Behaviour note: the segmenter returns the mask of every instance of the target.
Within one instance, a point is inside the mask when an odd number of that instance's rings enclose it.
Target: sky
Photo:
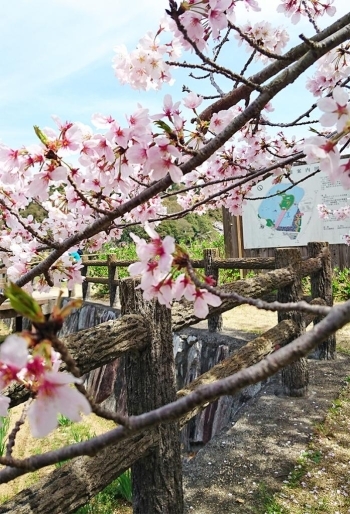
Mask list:
[[[155,30],[167,4],[166,0],[133,0],[129,3],[119,0],[51,0],[16,0],[16,2],[4,2],[1,9],[0,28],[0,128],[0,141],[14,148],[36,142],[32,126],[53,126],[51,114],[58,115],[62,120],[79,121],[89,124],[92,113],[112,114],[121,121],[125,113],[131,113],[139,102],[153,112],[158,112],[165,93],[171,92],[175,99],[182,99],[181,87],[184,82],[190,84],[183,73],[177,72],[175,86],[161,91],[139,92],[120,85],[114,75],[112,67],[113,50],[117,45],[125,44],[131,51],[147,30]],[[297,102],[299,107],[307,99],[301,83],[300,88],[276,101],[276,109],[284,109],[284,113],[292,116]],[[277,15],[276,10],[279,0],[260,0],[261,5],[267,6],[268,19],[272,23],[288,25],[288,20]],[[260,13],[248,13],[241,7],[237,14],[238,21],[248,20],[255,21],[262,18]],[[296,43],[299,32],[312,33],[305,22],[293,28],[293,35]],[[233,52],[231,59],[234,71],[240,66],[239,53]],[[336,16],[343,14],[347,9],[343,4]],[[213,93],[204,88],[203,93]]]

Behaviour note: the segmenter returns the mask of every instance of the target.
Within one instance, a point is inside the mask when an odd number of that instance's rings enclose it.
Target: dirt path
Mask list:
[[[215,437],[190,461],[184,465],[184,486],[186,502],[186,514],[272,514],[282,513],[281,509],[265,511],[261,497],[261,490],[276,491],[280,489],[302,453],[306,450],[316,423],[321,423],[332,403],[346,383],[345,379],[350,370],[350,356],[342,356],[335,361],[313,361],[310,365],[310,386],[309,395],[304,398],[289,398],[274,395],[278,379],[276,376],[260,394],[248,402],[233,420],[232,425]],[[335,511],[321,510],[330,514]]]
[[[223,314],[223,318],[224,334],[227,329],[227,331],[238,330],[238,336],[240,331],[261,334],[274,326],[277,322],[277,314],[278,313],[260,310],[254,307],[246,305],[241,305]],[[350,352],[350,323],[337,332],[337,344],[338,350],[344,353]],[[201,322],[200,326],[204,327],[206,322]],[[311,324],[308,329],[312,328]]]

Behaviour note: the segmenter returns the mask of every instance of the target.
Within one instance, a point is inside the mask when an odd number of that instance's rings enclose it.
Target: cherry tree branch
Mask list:
[[[318,47],[309,51],[287,69],[281,72],[278,76],[265,86],[263,92],[258,95],[256,99],[247,106],[245,110],[234,118],[225,129],[199,150],[197,154],[180,166],[184,175],[192,171],[202,164],[250,120],[258,115],[268,102],[287,86],[291,84],[321,57],[349,38],[350,34],[350,24],[322,40]],[[83,230],[67,238],[43,261],[25,274],[17,281],[17,285],[22,286],[49,269],[59,257],[72,247],[83,241],[92,237],[99,233],[108,229],[113,221],[141,205],[168,188],[172,183],[171,177],[168,175],[144,190],[109,213],[99,218]],[[350,14],[342,18],[342,22],[346,19],[350,21]],[[5,297],[0,295],[0,304],[4,301]],[[339,27],[340,21],[332,26]],[[329,34],[329,30],[323,34]]]
[[[284,54],[285,59],[276,61],[266,67],[249,78],[252,82],[260,85],[288,67],[291,64],[295,62],[309,51],[309,46],[305,43],[301,43]],[[235,105],[242,100],[247,100],[253,90],[244,85],[238,88],[231,91],[223,98],[214,103],[205,109],[200,115],[201,120],[210,120],[213,114],[222,110],[226,110]],[[339,30],[347,26],[350,22],[350,13],[347,14],[311,38],[311,41],[317,42],[321,41],[335,33]]]
[[[64,460],[71,459],[83,455],[93,456],[105,448],[122,440],[128,440],[132,435],[165,422],[172,422],[177,420],[193,409],[224,395],[233,395],[245,387],[267,379],[289,364],[307,355],[323,341],[350,321],[350,300],[343,304],[333,307],[324,319],[323,319],[309,331],[303,334],[293,342],[281,348],[253,366],[243,369],[227,378],[219,380],[211,384],[201,386],[191,393],[173,402],[152,411],[136,416],[129,417],[129,427],[119,427],[87,441],[37,455],[22,460],[0,457],[0,463],[6,466],[0,473],[0,483],[6,483],[20,476]]]
[[[304,301],[284,303],[281,303],[277,301],[271,302],[267,302],[263,300],[246,297],[234,292],[227,293],[223,291],[218,287],[214,287],[200,280],[195,272],[189,259],[188,260],[186,266],[189,275],[194,284],[199,288],[204,289],[213,294],[219,297],[223,300],[233,300],[240,305],[247,304],[255,307],[261,310],[264,310],[276,312],[288,312],[292,310],[305,313],[316,314],[322,316],[329,314],[332,308],[327,306],[317,305],[312,305]]]
[[[229,21],[229,26],[237,32],[255,51],[271,59],[288,61],[288,57],[271,52],[265,49],[258,44],[253,41],[255,40],[252,39],[243,32],[239,27],[234,24],[230,22]],[[254,56],[254,51],[253,54]]]

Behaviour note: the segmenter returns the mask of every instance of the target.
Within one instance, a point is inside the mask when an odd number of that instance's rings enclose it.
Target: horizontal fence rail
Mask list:
[[[121,285],[121,317],[65,337],[64,342],[83,374],[111,362],[120,357],[126,360],[125,372],[128,391],[128,413],[136,415],[187,395],[196,390],[200,386],[231,375],[262,360],[271,353],[294,340],[311,322],[318,323],[321,319],[313,315],[305,315],[299,312],[279,313],[278,324],[274,327],[246,344],[178,391],[173,391],[167,399],[159,394],[167,395],[174,380],[171,369],[174,365],[171,330],[180,330],[199,321],[193,314],[193,306],[187,302],[175,302],[172,311],[154,301],[144,302],[141,291],[137,289],[137,278],[120,280],[115,276],[118,266],[128,266],[132,261],[117,261],[114,255],[106,260],[84,258],[83,263],[86,273],[90,266],[108,266],[108,277],[87,277],[85,282],[106,284],[115,292],[117,285]],[[134,471],[133,478],[139,488],[145,487],[144,500],[149,490],[148,480],[155,474],[164,475],[163,463],[176,456],[181,465],[177,446],[170,452],[168,446],[179,440],[177,431],[202,410],[207,407],[207,401],[180,418],[179,425],[172,424],[132,436],[92,458],[83,457],[56,470],[36,484],[0,506],[0,513],[15,511],[19,514],[29,514],[34,506],[38,514],[73,512],[106,486],[126,469],[132,466]],[[221,286],[222,290],[253,298],[260,298],[277,290],[277,299],[281,302],[296,302],[302,300],[301,277],[310,276],[312,304],[332,305],[331,277],[332,271],[328,243],[311,243],[308,247],[309,256],[304,261],[296,248],[276,250],[275,258],[261,259],[217,259],[217,250],[206,249],[204,259],[195,261],[197,267],[203,267],[206,274],[212,274],[219,279],[218,269],[238,269],[246,260],[247,269],[263,269],[268,271],[254,277]],[[308,383],[307,362],[302,359],[283,370],[282,385],[291,397],[306,393]],[[330,359],[335,358],[335,339],[331,337],[321,345],[316,353],[317,358]],[[11,407],[27,400],[28,392],[23,388],[8,388],[6,393],[11,399]],[[238,305],[237,301],[229,299],[210,311],[207,319],[214,318]],[[169,430],[170,435],[162,437],[160,430]],[[144,473],[146,463],[152,468],[152,472]],[[14,470],[14,476],[19,476],[26,471]],[[81,469],[85,480],[82,487]],[[162,501],[169,492],[163,491]],[[156,512],[145,508],[143,512]],[[137,483],[138,470],[141,478]],[[168,368],[162,367],[166,361]]]

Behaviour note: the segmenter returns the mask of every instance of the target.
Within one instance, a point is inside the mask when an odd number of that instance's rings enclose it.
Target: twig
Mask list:
[[[23,408],[21,416],[19,420],[17,420],[13,429],[8,437],[8,441],[6,447],[6,455],[7,459],[12,457],[12,453],[15,443],[15,441],[16,437],[25,421],[27,413],[28,408],[30,404],[30,402],[28,402]]]
[[[282,312],[297,311],[307,313],[316,314],[323,316],[328,315],[332,308],[327,306],[311,305],[304,301],[297,302],[281,303],[276,301],[274,302],[267,302],[260,299],[255,299],[242,296],[236,293],[226,293],[216,287],[210,286],[210,285],[199,280],[195,272],[189,259],[188,259],[186,267],[189,275],[194,284],[198,287],[204,289],[213,294],[214,294],[222,299],[233,300],[241,305],[246,304],[253,306],[261,310]]]

